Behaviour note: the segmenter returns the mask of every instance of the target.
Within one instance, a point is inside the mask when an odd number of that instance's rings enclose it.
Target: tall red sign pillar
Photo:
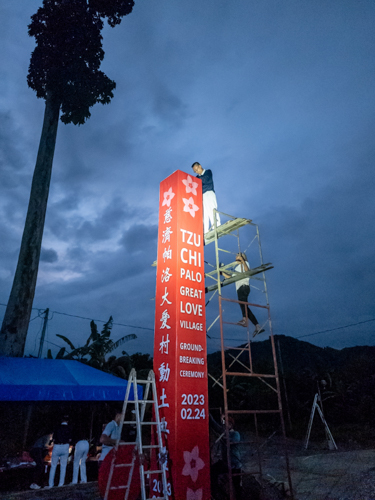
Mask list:
[[[208,415],[208,396],[205,306],[202,185],[200,180],[178,170],[160,183],[159,222],[157,269],[154,358],[154,366],[159,402],[158,406],[163,428],[163,438],[166,443],[168,491],[170,498],[177,500],[210,500],[210,461]],[[160,482],[153,480],[151,487],[152,493],[156,498],[162,490]]]

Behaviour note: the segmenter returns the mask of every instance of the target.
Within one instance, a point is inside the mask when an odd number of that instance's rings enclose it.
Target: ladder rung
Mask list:
[[[152,449],[159,448],[159,445],[143,445],[142,448],[145,449]]]
[[[114,467],[130,467],[133,465],[131,464],[114,464]]]
[[[131,405],[136,405],[136,403],[156,403],[158,402],[152,399],[142,400],[141,399],[136,402],[137,401],[128,401],[128,404]],[[134,422],[135,421],[131,422],[134,423]]]
[[[158,402],[152,399],[142,400],[141,399],[137,401],[137,403],[156,403]],[[128,404],[134,404],[135,406],[136,402],[135,401],[128,401]],[[134,421],[133,422],[134,424]]]
[[[119,442],[118,445],[120,446],[131,445],[135,445],[138,443],[134,442]]]
[[[157,422],[143,421],[142,422],[141,420],[140,425],[157,425]],[[122,422],[125,424],[130,424],[135,425],[135,422],[133,421],[129,422]]]
[[[110,487],[110,490],[116,490],[123,489],[127,489],[128,487],[129,486],[126,485],[122,486]]]
[[[161,470],[152,470],[144,471],[145,476],[146,475],[155,474],[159,474],[163,472],[163,470],[159,469]]]

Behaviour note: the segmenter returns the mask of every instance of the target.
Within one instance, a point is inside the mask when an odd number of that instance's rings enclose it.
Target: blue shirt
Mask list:
[[[203,194],[208,191],[212,191],[215,192],[214,189],[214,185],[213,180],[212,171],[208,169],[209,170],[204,170],[202,174],[200,176],[199,173],[196,177],[200,178],[202,181],[202,192]]]

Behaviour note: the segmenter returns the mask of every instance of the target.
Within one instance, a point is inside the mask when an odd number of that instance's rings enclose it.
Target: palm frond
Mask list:
[[[107,352],[111,352],[124,343],[137,338],[138,337],[134,334],[130,334],[121,338],[112,344],[111,349]]]
[[[59,337],[67,343],[72,350],[75,350],[75,347],[70,340],[66,337],[62,335],[58,334],[55,335]]]
[[[62,359],[64,356],[66,349],[65,347],[62,347],[58,352],[56,356],[56,359]]]
[[[101,334],[101,336],[105,338],[109,338],[110,336],[113,323],[113,318],[111,315],[107,323],[104,324]]]
[[[98,331],[97,326],[93,320],[91,320],[90,325],[91,330],[91,334],[86,344],[88,345],[89,342],[91,338],[94,342],[99,338],[99,334]]]

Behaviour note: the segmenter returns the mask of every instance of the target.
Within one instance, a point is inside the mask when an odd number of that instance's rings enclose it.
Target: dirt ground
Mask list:
[[[327,443],[310,444],[308,450],[304,449],[303,444],[299,441],[287,440],[287,446],[290,474],[294,499],[299,500],[375,500],[375,449],[353,449],[338,445],[338,450],[329,450]],[[276,485],[280,491],[286,491],[284,498],[291,498],[284,450],[281,441],[276,440],[265,448],[261,457],[261,465],[263,482]],[[246,460],[245,471],[259,470],[259,460],[255,454],[249,454]],[[269,493],[265,492],[259,500],[273,500],[272,496],[268,499]],[[259,474],[254,476],[259,478]]]
[[[290,468],[290,474],[293,488],[294,500],[375,500],[375,449],[351,449],[338,446],[338,450],[328,450],[326,443],[312,444],[306,451],[300,441],[287,440],[287,446]],[[278,500],[284,498],[291,498],[283,446],[280,440],[274,439],[267,444],[262,451],[260,462],[263,476],[259,476],[259,459],[257,454],[251,446],[244,454],[244,471],[248,473],[243,479],[243,491],[242,500]],[[0,493],[0,500],[100,500],[96,481],[83,485],[67,486],[50,490],[29,490],[17,492]]]

